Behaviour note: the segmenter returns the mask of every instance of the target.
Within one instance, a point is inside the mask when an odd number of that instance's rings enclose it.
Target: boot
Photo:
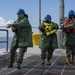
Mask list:
[[[45,60],[43,58],[41,64],[45,64]]]
[[[17,65],[16,68],[19,69],[20,69],[20,64],[22,63],[18,62],[17,61]]]
[[[71,58],[69,56],[67,59],[67,62],[72,63]]]
[[[9,63],[7,67],[8,68],[12,68],[13,67],[13,63]]]
[[[72,63],[74,63],[74,55],[72,53]]]
[[[47,60],[47,65],[51,65],[51,64],[50,60]]]

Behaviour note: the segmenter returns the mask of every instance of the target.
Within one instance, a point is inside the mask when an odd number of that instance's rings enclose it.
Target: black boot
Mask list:
[[[43,58],[41,63],[42,65],[45,64],[45,60]]]
[[[47,65],[51,65],[50,59],[47,60]]]
[[[72,54],[72,63],[74,63],[74,54]]]
[[[67,63],[72,63],[71,58],[69,57],[67,57]]]
[[[19,62],[17,62],[17,64],[16,68],[18,69],[22,68],[19,66],[22,64]]]
[[[13,67],[13,63],[9,63],[7,67],[8,68],[12,68]]]

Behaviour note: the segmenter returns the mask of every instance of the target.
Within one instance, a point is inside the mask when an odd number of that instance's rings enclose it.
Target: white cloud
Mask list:
[[[2,17],[0,17],[0,26],[6,26],[6,24],[11,23],[13,23],[13,20],[8,20],[8,21]]]
[[[12,30],[11,32],[11,28],[6,28],[6,25],[10,23],[10,24],[13,23],[13,20],[7,20],[2,17],[0,17],[0,29],[7,29],[9,32],[9,36],[12,37],[13,35]],[[6,32],[2,31],[0,31],[0,37],[6,37]]]

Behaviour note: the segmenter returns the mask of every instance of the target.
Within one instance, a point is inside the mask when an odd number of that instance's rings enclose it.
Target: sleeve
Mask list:
[[[75,20],[73,23],[63,27],[65,29],[73,29],[75,26]]]
[[[22,20],[18,22],[14,22],[13,27],[25,27],[30,26],[30,24],[27,18],[23,19]]]
[[[57,29],[58,31],[59,27],[58,24],[54,23],[53,22],[52,29]]]
[[[44,32],[44,24],[42,24],[44,23],[40,24],[39,29],[41,32]]]

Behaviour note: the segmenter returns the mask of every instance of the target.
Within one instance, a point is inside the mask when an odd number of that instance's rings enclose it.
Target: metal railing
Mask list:
[[[6,43],[6,52],[8,52],[8,30],[6,29],[0,29],[0,31],[5,31],[6,33],[6,41],[0,41],[0,43]]]
[[[0,41],[0,43],[6,43],[6,52],[8,52],[8,40],[9,36],[8,38],[9,33],[7,29],[0,29],[0,31],[5,31],[6,33],[6,41]],[[0,26],[2,28],[6,28],[6,26]],[[34,28],[39,28],[37,27],[31,27]]]

